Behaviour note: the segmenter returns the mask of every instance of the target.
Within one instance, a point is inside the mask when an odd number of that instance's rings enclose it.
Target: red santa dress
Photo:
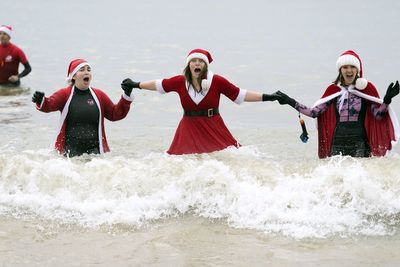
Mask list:
[[[183,116],[179,124],[171,145],[167,153],[179,155],[182,154],[207,153],[224,149],[230,146],[240,147],[239,144],[228,130],[221,116],[219,114],[212,116]],[[167,79],[157,80],[156,85],[157,90],[161,93],[165,93],[174,92],[178,93],[184,111],[203,111],[218,108],[221,93],[238,104],[243,103],[246,91],[235,86],[223,77],[218,75],[213,75],[210,70],[207,74],[207,88],[203,88],[205,91],[203,96],[197,93],[197,100],[191,96],[187,81],[183,75],[175,76]]]
[[[106,94],[99,89],[88,87],[91,93],[99,110],[100,116],[98,132],[99,136],[99,150],[101,154],[110,151],[106,137],[104,125],[104,118],[105,118],[111,121],[115,121],[123,119],[127,114],[130,108],[130,105],[133,99],[123,94],[121,98],[117,104],[114,104]],[[61,113],[60,121],[57,130],[57,135],[55,143],[55,148],[60,154],[64,154],[65,150],[65,143],[66,121],[69,107],[73,94],[73,86],[68,86],[68,87],[60,89],[49,97],[45,97],[40,104],[36,104],[36,108],[41,111],[46,113],[54,111],[60,111]]]
[[[396,115],[389,105],[388,110],[388,114],[379,120],[374,117],[371,108],[371,102],[382,104],[383,100],[379,98],[379,95],[375,87],[372,83],[369,82],[364,90],[359,90],[351,86],[348,91],[367,100],[367,109],[364,124],[372,155],[375,156],[384,156],[387,152],[391,150],[393,145],[398,141],[400,135],[399,124]],[[326,111],[317,118],[318,138],[318,152],[319,158],[325,158],[330,156],[332,141],[336,124],[335,104],[333,103],[329,105]],[[339,96],[346,92],[346,89],[332,83],[326,90],[322,96],[313,106],[316,106],[326,102]]]

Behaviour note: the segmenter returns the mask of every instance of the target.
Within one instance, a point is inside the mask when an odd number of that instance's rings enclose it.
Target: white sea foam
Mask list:
[[[0,214],[15,216],[36,216],[65,223],[75,223],[89,227],[124,224],[136,227],[170,216],[181,216],[188,213],[209,218],[221,219],[233,227],[255,229],[268,233],[288,235],[296,238],[317,237],[327,237],[333,235],[389,235],[398,230],[400,222],[400,177],[398,156],[386,158],[356,159],[338,156],[331,159],[292,163],[259,151],[254,147],[249,146],[205,155],[171,156],[161,153],[151,153],[141,157],[125,157],[112,155],[66,159],[46,150],[2,153],[0,157]]]

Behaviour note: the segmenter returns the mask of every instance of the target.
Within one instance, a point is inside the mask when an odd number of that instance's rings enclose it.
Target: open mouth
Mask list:
[[[195,68],[194,71],[196,73],[200,73],[201,71],[201,69],[199,68]]]
[[[90,78],[89,80],[89,77],[86,77],[84,78],[83,79],[84,82],[89,82]]]

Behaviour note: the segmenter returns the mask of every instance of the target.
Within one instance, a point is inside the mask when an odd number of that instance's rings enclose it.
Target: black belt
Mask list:
[[[218,108],[209,108],[211,109],[204,110],[188,111],[184,111],[184,115],[187,116],[199,116],[212,117],[219,114],[219,112]]]

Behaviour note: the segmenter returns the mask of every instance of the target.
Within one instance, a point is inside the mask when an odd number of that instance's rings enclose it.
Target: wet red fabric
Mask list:
[[[102,116],[99,122],[101,124],[102,138],[99,142],[101,141],[103,145],[104,152],[108,152],[110,151],[107,140],[105,131],[104,122],[104,118],[105,118],[111,121],[115,121],[123,119],[129,111],[131,102],[126,100],[122,97],[117,104],[114,104],[110,98],[101,90],[96,88],[92,88],[99,102],[100,106],[99,108]],[[58,111],[62,112],[66,104],[69,97],[73,91],[71,86],[64,88],[60,89],[54,93],[49,97],[45,98],[42,107],[38,104],[36,105],[37,109],[41,111],[46,113],[54,111]],[[63,119],[60,131],[57,135],[55,145],[55,149],[62,155],[65,151],[65,144],[66,122],[66,118]]]
[[[10,76],[14,75],[18,75],[18,71],[19,63],[26,64],[28,61],[23,51],[17,46],[11,43],[10,43],[6,45],[0,45],[0,83],[8,83],[9,81],[8,80]]]
[[[184,116],[180,122],[169,150],[168,151],[169,154],[180,154],[203,153],[207,153],[224,149],[230,146],[238,146],[238,143],[229,131],[220,115],[208,118],[209,117],[188,117]]]
[[[371,110],[371,102],[369,99],[368,103],[364,125],[371,150],[371,154],[374,156],[384,156],[392,148],[391,141],[396,139],[393,125],[389,113],[380,120],[375,118]],[[318,117],[318,154],[319,158],[325,158],[330,156],[330,154],[333,136],[336,125],[335,105],[332,103],[325,112]],[[375,87],[372,83],[368,83],[367,88],[359,92],[370,96],[379,98],[379,95]],[[340,91],[341,89],[332,83],[326,90],[321,98],[322,99]]]
[[[170,147],[167,153],[172,154],[178,154],[207,153],[224,149],[230,146],[239,147],[238,143],[229,131],[220,115],[211,117],[201,116],[189,117],[185,116],[181,119]],[[217,75],[213,76],[210,89],[201,101],[197,104],[192,100],[188,93],[184,76],[180,75],[162,81],[162,87],[165,92],[177,92],[180,98],[182,107],[186,111],[206,110],[210,108],[219,108],[220,94],[223,94],[233,101],[239,96],[240,89],[221,76]]]

